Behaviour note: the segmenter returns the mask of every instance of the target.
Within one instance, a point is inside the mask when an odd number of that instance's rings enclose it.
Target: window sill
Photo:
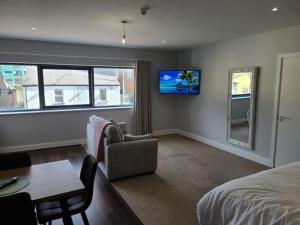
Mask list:
[[[39,114],[48,113],[67,112],[73,112],[88,111],[92,111],[111,110],[116,110],[129,109],[133,109],[134,107],[133,105],[129,105],[127,106],[116,106],[98,107],[80,108],[76,108],[60,109],[56,109],[38,110],[18,111],[6,112],[0,112],[0,116],[5,115],[15,115],[32,114]]]

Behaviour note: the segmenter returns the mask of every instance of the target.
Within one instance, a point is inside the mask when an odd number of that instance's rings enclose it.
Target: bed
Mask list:
[[[231,181],[215,188],[202,197],[197,206],[197,216],[200,225],[273,225],[277,224],[292,225],[300,224],[300,162],[294,163],[265,171],[252,175]]]

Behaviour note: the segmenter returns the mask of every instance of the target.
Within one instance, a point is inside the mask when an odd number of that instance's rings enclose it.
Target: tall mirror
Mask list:
[[[233,69],[229,70],[229,79],[228,112],[228,127],[227,138],[228,142],[241,146],[246,148],[253,149],[254,145],[255,108],[256,94],[256,84],[258,67],[248,67],[246,68],[241,68]]]

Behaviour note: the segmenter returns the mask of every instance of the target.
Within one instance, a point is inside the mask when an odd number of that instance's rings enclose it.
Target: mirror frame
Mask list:
[[[258,73],[258,67],[245,67],[241,68],[234,68],[229,70],[228,94],[228,99],[227,130],[227,141],[232,144],[236,145],[253,150],[254,150],[255,121],[256,103],[256,89]],[[252,72],[251,87],[250,109],[250,119],[251,123],[249,125],[249,134],[248,143],[247,143],[234,139],[231,138],[231,114],[232,108],[231,110],[232,90],[232,74],[235,73],[241,73],[244,72]]]

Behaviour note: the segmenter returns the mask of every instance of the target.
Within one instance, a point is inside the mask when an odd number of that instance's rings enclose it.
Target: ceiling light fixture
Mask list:
[[[279,10],[278,7],[274,7],[273,9],[272,7],[272,12],[275,12]]]
[[[128,23],[126,22],[128,21],[124,20],[120,22],[123,24],[123,33],[122,40],[122,44],[125,44],[126,42],[126,30],[125,25]]]
[[[34,30],[38,29],[35,27],[30,28],[33,30]]]
[[[166,42],[166,40],[162,40],[162,43],[165,44]]]

